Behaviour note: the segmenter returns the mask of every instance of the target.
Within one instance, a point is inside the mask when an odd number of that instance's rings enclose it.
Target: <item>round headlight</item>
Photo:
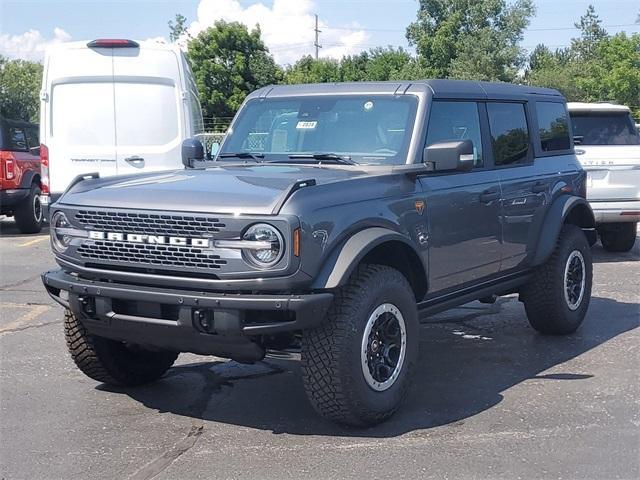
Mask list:
[[[264,243],[264,248],[258,248],[258,245],[252,247],[243,249],[243,256],[252,264],[260,268],[268,268],[276,264],[282,257],[284,250],[284,245],[282,236],[276,228],[267,224],[257,224],[248,228],[243,236],[243,240],[251,242],[256,242]]]
[[[71,242],[72,237],[64,232],[71,228],[72,228],[67,218],[63,212],[55,212],[51,219],[51,236],[52,244],[55,250],[61,253],[66,251]]]

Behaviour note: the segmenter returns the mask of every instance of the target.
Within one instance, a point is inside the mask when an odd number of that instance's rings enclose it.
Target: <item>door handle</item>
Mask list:
[[[490,189],[483,191],[480,195],[480,201],[483,203],[489,203],[500,198],[500,194],[499,190],[495,189]]]
[[[532,187],[532,192],[535,193],[541,193],[545,191],[546,191],[547,187],[546,183],[542,182],[536,182]]]
[[[144,167],[145,161],[145,159],[139,156],[134,155],[134,156],[129,157],[125,158],[125,161],[135,167],[140,168]]]

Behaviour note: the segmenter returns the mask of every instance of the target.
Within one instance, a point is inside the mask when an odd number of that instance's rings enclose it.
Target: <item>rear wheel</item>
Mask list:
[[[152,382],[160,378],[173,364],[179,353],[162,350],[150,350],[137,346],[89,334],[83,325],[68,309],[65,313],[64,328],[68,349],[77,367],[87,376],[102,383],[119,386],[131,386],[140,385]]]
[[[15,221],[18,228],[22,233],[37,233],[41,231],[43,220],[43,209],[40,200],[41,189],[36,184],[32,184],[28,198],[15,207],[14,216]]]
[[[574,225],[566,224],[561,230],[555,250],[546,263],[536,268],[532,278],[521,293],[528,319],[532,327],[542,333],[549,334],[568,334],[574,332],[582,323],[590,302],[592,279],[592,263],[590,247],[584,234],[580,228]]]
[[[416,302],[412,289],[405,277],[395,269],[379,265],[363,265],[356,270],[347,285],[338,291],[325,323],[317,329],[304,332],[302,346],[302,370],[305,389],[312,405],[325,418],[341,423],[358,426],[372,425],[384,421],[397,410],[407,391],[418,349],[418,326]]]
[[[635,243],[637,232],[637,223],[620,223],[618,224],[608,225],[600,229],[600,239],[604,249],[611,252],[626,252],[631,250]]]

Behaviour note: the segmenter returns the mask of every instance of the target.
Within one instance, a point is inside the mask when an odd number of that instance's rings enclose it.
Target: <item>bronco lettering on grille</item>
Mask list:
[[[200,248],[210,248],[211,244],[211,240],[207,238],[193,238],[157,235],[137,234],[115,232],[93,231],[88,231],[89,238],[95,240],[108,240],[114,242],[126,242],[148,244],[180,246],[188,246]]]

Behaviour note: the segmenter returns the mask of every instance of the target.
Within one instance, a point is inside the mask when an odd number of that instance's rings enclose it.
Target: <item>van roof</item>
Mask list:
[[[543,95],[549,97],[556,97],[560,100],[564,100],[563,95],[556,90],[548,88],[536,87],[499,82],[439,79],[429,79],[413,81],[359,82],[329,83],[289,85],[274,85],[263,88],[251,94],[249,98],[279,97],[335,93],[340,94],[354,93],[369,94],[388,94],[412,92],[427,92],[432,94],[434,98],[452,98],[464,96],[472,96],[482,98],[488,98],[523,97],[531,95]]]
[[[622,112],[626,113],[630,112],[629,107],[622,105],[612,103],[604,102],[591,103],[585,102],[569,102],[567,105],[570,112]]]

